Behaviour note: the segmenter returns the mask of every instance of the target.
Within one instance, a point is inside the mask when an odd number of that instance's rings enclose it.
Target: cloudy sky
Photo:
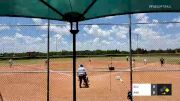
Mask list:
[[[155,49],[180,48],[180,23],[160,23],[163,22],[180,22],[180,13],[150,13],[148,14],[144,13],[136,14],[132,15],[132,43],[133,49],[140,48],[149,49],[147,50]],[[109,50],[113,49],[124,50],[129,50],[129,37],[128,19],[128,15],[109,17],[98,19],[81,22],[79,35],[78,33],[77,38],[77,50],[94,50],[98,49]],[[46,52],[47,41],[47,20],[38,19],[34,18],[22,18],[4,17],[0,17],[0,53],[7,52],[18,52],[37,51]],[[57,21],[51,21],[50,34],[50,50],[53,51],[68,50],[72,50],[72,36],[69,32],[69,24],[65,22]],[[152,23],[150,24],[136,24],[138,23]],[[30,24],[32,26],[26,26]]]

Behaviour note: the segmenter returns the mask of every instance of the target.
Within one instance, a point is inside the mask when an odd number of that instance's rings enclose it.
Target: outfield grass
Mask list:
[[[27,65],[36,64],[40,64],[44,63],[45,60],[43,59],[28,59],[24,60],[13,60],[13,64],[18,65]],[[9,66],[9,60],[1,60],[0,62],[0,66]]]
[[[131,58],[135,59],[137,62],[143,62],[143,59],[146,58],[149,63],[159,62],[161,57],[163,57],[165,59],[165,63],[172,64],[180,64],[180,57],[178,56],[135,56]],[[111,61],[111,57],[89,57],[91,58],[90,59],[94,60],[98,60]],[[126,57],[112,57],[112,60],[115,61],[126,61]],[[78,60],[88,60],[90,58],[79,58]]]
[[[52,58],[49,60],[54,62],[55,61],[59,62],[57,61],[73,61],[73,58]]]
[[[30,65],[33,64],[44,64],[46,59],[27,59],[25,60],[14,60],[14,64]],[[143,62],[143,59],[146,58],[147,60],[147,62],[151,63],[155,62],[159,62],[159,60],[162,56],[134,56],[136,57],[132,57],[137,61],[135,62]],[[163,56],[164,59],[165,59],[165,63],[170,64],[179,64],[180,66],[180,60],[179,56]],[[78,56],[77,61],[88,61],[90,59],[94,61],[97,60],[107,61],[111,61],[111,57],[83,57],[79,58]],[[53,58],[49,60],[52,62],[67,61],[73,61],[73,59],[71,58]],[[126,57],[112,57],[112,61],[126,61]],[[0,66],[5,66],[9,65],[9,64],[8,60],[1,60],[0,62]]]
[[[138,56],[140,57],[137,56],[135,57],[134,57],[137,62],[143,62],[143,59],[146,58],[147,60],[147,62],[152,63],[156,62],[160,62],[160,59],[162,56]],[[170,64],[179,64],[180,66],[180,58],[177,56],[164,56],[162,57],[165,59],[165,63]]]
[[[9,65],[7,60],[1,60],[0,62],[0,66],[5,66]]]

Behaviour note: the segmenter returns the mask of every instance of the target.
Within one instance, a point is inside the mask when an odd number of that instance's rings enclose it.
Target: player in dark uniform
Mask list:
[[[161,68],[163,66],[165,62],[164,58],[161,57],[160,60]]]

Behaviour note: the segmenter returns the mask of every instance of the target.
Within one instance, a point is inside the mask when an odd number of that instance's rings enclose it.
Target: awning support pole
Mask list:
[[[133,94],[132,93],[133,89],[132,84],[133,86],[133,82],[132,78],[133,80],[132,73],[133,73],[132,66],[132,40],[131,35],[132,37],[131,32],[131,23],[132,25],[131,20],[131,14],[127,15],[129,16],[129,58],[130,72],[130,91],[128,93],[128,97],[130,101],[133,101]]]
[[[48,30],[47,37],[47,60],[45,60],[45,64],[47,64],[47,101],[50,101],[50,92],[49,94],[50,88],[50,83],[49,85],[50,81],[50,73],[49,75],[50,71],[49,73],[50,69],[49,66],[50,68],[49,64],[50,66],[49,61],[49,55],[50,43],[49,45],[50,41],[49,39],[50,37],[50,21],[48,18],[48,23],[47,32]]]
[[[73,36],[73,101],[76,101],[76,34],[79,32],[78,27],[78,22],[71,22],[70,21],[71,27],[70,31]],[[74,23],[75,23],[77,25],[73,26]]]

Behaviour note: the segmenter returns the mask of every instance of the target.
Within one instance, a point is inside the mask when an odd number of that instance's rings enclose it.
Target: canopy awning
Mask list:
[[[80,21],[102,17],[114,15],[130,14],[134,13],[149,12],[179,12],[180,10],[180,0],[1,0],[0,3],[0,16],[12,16],[25,17],[42,18],[55,20],[68,21]]]

